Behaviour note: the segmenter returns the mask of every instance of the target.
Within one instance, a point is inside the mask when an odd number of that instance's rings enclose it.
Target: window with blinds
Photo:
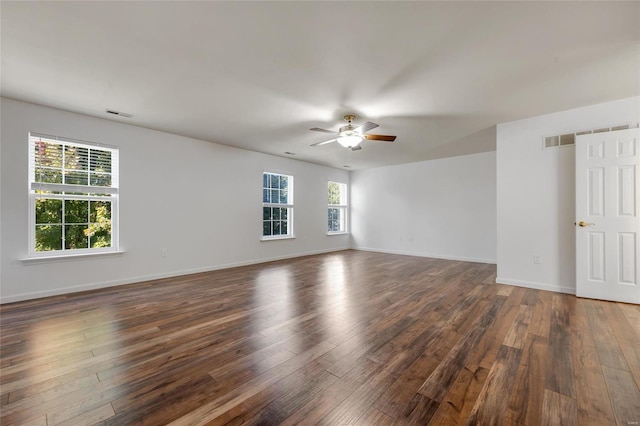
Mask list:
[[[29,138],[29,152],[30,234],[30,250],[33,255],[58,255],[64,252],[71,253],[117,251],[118,148],[52,136],[30,133]]]

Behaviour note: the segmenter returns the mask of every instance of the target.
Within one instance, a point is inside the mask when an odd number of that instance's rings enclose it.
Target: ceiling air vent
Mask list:
[[[108,109],[106,109],[105,112],[109,114],[120,116],[126,118],[132,118],[133,116],[132,114],[126,113]]]
[[[640,127],[638,123],[633,124],[628,124],[595,129],[582,131],[560,135],[544,137],[544,145],[544,149],[564,146],[574,145],[576,136],[595,133],[600,133],[619,130],[623,130],[631,128],[635,128]]]

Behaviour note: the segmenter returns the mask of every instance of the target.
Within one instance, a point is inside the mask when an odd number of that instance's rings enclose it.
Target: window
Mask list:
[[[116,148],[94,145],[89,143],[30,133],[29,141],[30,252],[32,256],[41,256],[116,251],[117,245],[118,152]]]
[[[328,233],[347,233],[347,188],[346,184],[329,181],[328,184]]]
[[[263,239],[276,239],[280,238],[293,237],[293,177],[291,176],[265,172],[263,175]]]

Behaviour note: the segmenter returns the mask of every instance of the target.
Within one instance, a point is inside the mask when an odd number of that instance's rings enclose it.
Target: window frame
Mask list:
[[[327,184],[327,231],[327,235],[340,235],[349,234],[349,220],[348,185],[345,183],[329,180]],[[333,209],[337,209],[341,212],[342,220],[341,219],[342,229],[335,231],[329,230],[329,211]],[[329,195],[329,186],[332,184],[337,184],[340,188],[340,204],[331,204],[328,199]]]
[[[119,253],[119,149],[114,146],[70,138],[30,132],[28,136],[28,176],[27,183],[29,212],[28,217],[28,257],[21,260],[56,258],[67,258],[91,255]],[[37,225],[36,204],[39,199],[61,200],[62,205],[60,226],[66,226],[65,219],[65,200],[96,202],[102,201],[110,203],[111,247],[65,248],[64,233],[61,242],[61,248],[56,250],[36,251],[36,229]],[[35,148],[38,141],[56,144],[62,146],[62,151],[68,146],[106,151],[111,152],[110,173],[102,172],[110,175],[111,186],[98,186],[75,184],[36,182],[36,167]],[[60,192],[75,192],[78,194],[38,194],[37,190],[48,190]],[[89,203],[87,207],[88,211],[87,225],[95,222],[90,222],[91,209]],[[60,170],[64,176],[65,171],[71,171],[75,169],[65,169],[64,164]],[[92,175],[90,168],[87,168],[87,179]],[[89,188],[93,192],[88,192]]]
[[[262,185],[262,189],[261,193],[262,199],[262,217],[261,224],[262,230],[261,241],[269,241],[291,239],[295,239],[294,226],[294,176],[284,173],[264,170],[261,177]],[[264,208],[287,208],[287,234],[268,235],[264,235]],[[275,189],[270,187],[266,188],[265,189],[264,182],[265,175],[273,175],[281,177],[287,177],[287,203],[282,203],[264,202],[264,191]],[[273,223],[273,217],[269,220]],[[282,218],[278,220],[282,222]]]

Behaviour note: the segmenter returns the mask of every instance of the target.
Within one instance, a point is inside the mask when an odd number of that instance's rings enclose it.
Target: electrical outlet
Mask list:
[[[161,251],[161,257],[167,257],[168,255],[168,250],[165,248],[164,247]]]
[[[542,263],[541,258],[539,255],[534,255],[533,258],[533,263],[536,264],[540,264]]]

